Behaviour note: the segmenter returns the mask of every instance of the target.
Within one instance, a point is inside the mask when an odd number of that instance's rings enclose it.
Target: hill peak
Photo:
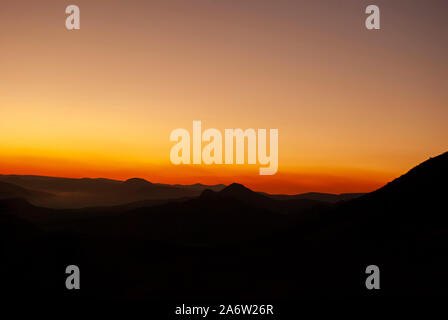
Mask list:
[[[220,194],[241,194],[254,193],[254,191],[253,191],[241,184],[237,183],[233,183],[225,187],[221,192],[220,190]]]
[[[144,179],[140,178],[131,178],[123,182],[126,184],[135,185],[145,185],[150,184],[152,183]]]
[[[200,197],[202,199],[208,199],[215,198],[217,194],[216,192],[210,189],[206,189],[201,192]]]

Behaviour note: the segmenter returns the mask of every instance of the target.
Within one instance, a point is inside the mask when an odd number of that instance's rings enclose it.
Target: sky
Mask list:
[[[311,191],[339,193],[372,191],[430,157],[448,151],[448,90],[446,58],[448,54],[448,2],[443,0],[416,1],[344,0],[335,1],[235,0],[73,1],[30,1],[14,0],[0,3],[0,174],[30,174],[69,177],[104,177],[118,179],[141,177],[153,182],[190,184],[199,182],[208,184],[240,182],[258,191],[292,194]],[[279,130],[279,170],[274,176],[259,176],[259,165],[173,165],[170,161],[170,149],[175,143],[169,141],[170,132],[178,127],[192,131],[193,120],[201,120],[204,128],[262,128]],[[381,9],[381,30],[367,30],[363,24],[367,16],[364,11],[368,4],[376,4]],[[81,14],[81,30],[69,31],[65,28],[65,6],[78,4]]]

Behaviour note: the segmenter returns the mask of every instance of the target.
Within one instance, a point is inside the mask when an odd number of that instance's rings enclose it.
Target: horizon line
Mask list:
[[[83,179],[90,180],[105,180],[122,183],[130,180],[135,179],[143,180],[146,182],[157,185],[176,186],[191,186],[198,185],[210,187],[222,186],[227,187],[233,184],[239,184],[249,189],[254,192],[272,195],[291,195],[318,194],[330,194],[334,195],[355,194],[365,194],[369,192],[350,192],[334,193],[330,192],[310,191],[298,193],[291,194],[281,193],[271,193],[264,191],[258,191],[244,185],[246,184],[235,181],[231,183],[227,184],[223,183],[211,184],[204,184],[199,182],[195,183],[187,184],[183,184],[177,183],[173,184],[158,182],[153,182],[148,180],[144,178],[136,177],[135,176],[124,180],[116,179],[101,177],[81,177],[79,178],[63,176],[53,176],[33,174],[6,174],[0,173],[0,176],[6,176],[29,177],[51,178],[60,179],[83,180]],[[371,192],[375,191],[376,189],[372,191]]]

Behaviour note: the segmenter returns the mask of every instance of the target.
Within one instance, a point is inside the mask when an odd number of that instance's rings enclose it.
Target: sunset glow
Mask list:
[[[446,151],[448,136],[447,44],[447,28],[444,13],[435,6],[424,7],[421,1],[409,1],[405,11],[397,1],[381,1],[384,23],[381,30],[370,32],[363,27],[363,10],[369,1],[346,1],[340,4],[333,1],[218,1],[206,0],[184,1],[75,1],[81,9],[82,28],[78,31],[66,31],[64,24],[66,2],[45,0],[24,4],[13,2],[0,5],[0,174],[28,174],[67,177],[102,177],[122,180],[134,177],[144,178],[152,182],[176,184],[227,184],[237,181],[255,190],[273,193],[330,192],[367,192],[376,189],[429,157]],[[259,176],[258,165],[173,165],[170,161],[170,132],[177,127],[190,129],[193,120],[201,120],[205,128],[277,128],[279,132],[279,169],[275,176]]]

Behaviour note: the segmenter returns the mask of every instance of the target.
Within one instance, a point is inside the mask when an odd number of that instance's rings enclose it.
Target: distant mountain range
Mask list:
[[[182,199],[198,197],[205,190],[211,190],[217,192],[223,190],[226,186],[221,184],[213,185],[194,184],[190,185],[173,185],[154,183],[138,178],[134,178],[123,181],[100,178],[95,179],[87,178],[80,179],[22,175],[0,175],[0,199],[15,198],[24,198],[34,205],[53,208],[77,208],[126,205],[135,207],[168,202],[175,199]],[[295,200],[304,199],[333,203],[353,199],[363,194],[344,194],[338,195],[322,193],[307,193],[296,195],[264,195],[273,199],[286,200]]]
[[[220,190],[226,186],[220,185],[216,185],[210,186],[197,184],[193,185],[176,186],[152,183],[143,179],[135,178],[124,181],[113,180],[100,178],[96,179],[84,178],[80,179],[37,176],[0,175],[0,198],[7,198],[16,197],[23,198],[36,205],[40,206],[58,208],[77,208],[103,206],[113,206],[145,201],[150,200],[167,200],[199,196],[204,189]],[[14,193],[13,186],[21,187],[15,191]]]

